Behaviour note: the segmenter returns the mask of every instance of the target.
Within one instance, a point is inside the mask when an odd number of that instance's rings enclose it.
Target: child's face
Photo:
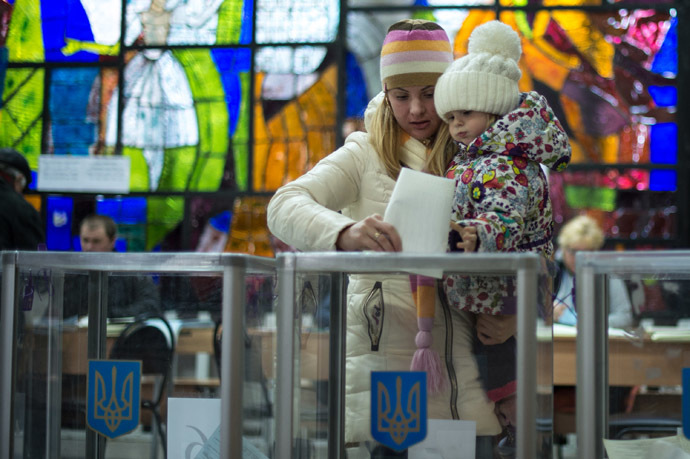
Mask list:
[[[491,116],[489,113],[467,110],[455,110],[446,114],[446,118],[448,119],[450,135],[456,141],[468,145],[478,136],[486,130],[490,126]]]
[[[442,122],[435,109],[434,100],[434,86],[411,86],[391,89],[387,93],[387,97],[390,103],[394,116],[400,127],[412,137],[418,140],[423,140],[428,138],[435,134]]]

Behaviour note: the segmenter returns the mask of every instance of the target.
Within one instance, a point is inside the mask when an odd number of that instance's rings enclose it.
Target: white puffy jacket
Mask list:
[[[305,175],[279,189],[268,204],[268,224],[270,231],[282,240],[303,251],[319,251],[336,250],[335,244],[339,233],[346,227],[375,213],[383,215],[395,184],[394,180],[387,175],[365,133],[356,132],[347,137],[344,145],[321,161]],[[408,371],[412,356],[416,348],[417,318],[408,275],[351,275],[348,286],[346,353],[346,442],[370,441],[370,371]],[[451,309],[437,300],[434,329],[434,346],[450,369],[448,373],[448,389],[428,398],[428,417],[439,419],[459,419],[476,421],[477,435],[496,435],[501,429],[493,410],[493,405],[482,388],[475,360],[471,352],[474,329],[471,315]],[[412,169],[421,170],[427,150],[421,142],[411,138],[402,146],[401,161]],[[382,99],[381,94],[370,102],[367,113],[371,113]]]

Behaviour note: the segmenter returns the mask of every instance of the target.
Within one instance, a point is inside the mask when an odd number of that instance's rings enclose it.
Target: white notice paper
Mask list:
[[[447,178],[435,176],[408,168],[402,168],[384,216],[384,221],[393,225],[399,233],[402,240],[403,252],[408,253],[445,253],[450,229],[450,221],[455,184],[453,180]],[[442,270],[426,270],[417,273],[439,278],[442,276]]]
[[[37,183],[37,190],[42,191],[86,192],[103,193],[129,193],[130,167],[130,158],[125,156],[83,156],[61,155],[40,155],[39,160]]]
[[[220,399],[184,398],[168,397],[168,413],[167,426],[168,430],[167,441],[168,458],[173,459],[193,459],[204,447],[220,424]]]
[[[169,397],[168,402],[168,415],[167,424],[168,428],[167,443],[168,459],[220,459],[221,442],[220,425],[221,399],[187,398],[181,398]],[[242,459],[269,459],[263,452],[243,437],[242,448]]]
[[[408,459],[475,459],[476,433],[476,423],[472,421],[429,419],[427,429],[427,437],[421,442],[409,448],[408,453]]]

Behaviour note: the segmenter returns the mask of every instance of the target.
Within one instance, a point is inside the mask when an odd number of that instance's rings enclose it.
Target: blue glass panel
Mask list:
[[[368,98],[365,79],[362,71],[355,57],[352,53],[347,53],[346,58],[347,85],[346,90],[346,117],[363,117],[364,111],[368,102]]]
[[[228,233],[230,228],[230,224],[232,219],[232,211],[224,211],[214,216],[209,219],[209,223],[213,228],[224,233]]]
[[[37,171],[32,170],[31,172],[31,176],[32,176],[31,182],[28,187],[29,190],[36,190],[37,184],[37,179],[38,175]]]
[[[65,36],[74,39],[84,41],[93,42],[94,38],[88,17],[80,1],[81,0],[67,0],[67,9],[68,13],[67,18]]]
[[[48,250],[53,250],[68,251],[72,249],[71,242],[71,230],[73,215],[73,199],[69,197],[53,196],[47,197],[47,203],[46,207],[47,211],[46,217],[47,221],[46,230],[46,245]]]
[[[52,138],[54,149],[54,154],[88,155],[90,146],[94,144],[96,139],[96,128],[94,119],[88,119],[87,112],[89,100],[89,95],[95,79],[98,75],[99,69],[83,68],[85,69],[55,69],[51,75],[51,84],[50,103]]]
[[[653,191],[676,191],[677,187],[677,172],[674,170],[652,170],[650,173],[650,182],[649,189]]]
[[[114,251],[119,252],[126,252],[127,250],[127,240],[123,238],[117,238],[115,242],[114,249]]]
[[[250,0],[244,0],[242,21],[239,44],[247,44],[251,43],[252,37],[252,25],[253,7],[254,1]]]
[[[96,204],[96,211],[98,214],[109,215],[117,224],[129,224],[146,223],[147,202],[145,197],[133,197],[131,198],[107,198],[99,199]]]
[[[96,54],[80,51],[70,56],[65,56],[62,52],[62,48],[66,45],[65,36],[69,17],[70,27],[75,27],[82,30],[81,34],[84,34],[83,27],[88,27],[88,19],[84,10],[78,0],[41,0],[41,15],[43,39],[45,51],[45,57],[46,61],[62,62],[93,62],[100,58]],[[85,24],[77,27],[76,24]],[[92,35],[89,41],[93,41]]]
[[[678,57],[677,44],[677,18],[673,17],[671,20],[671,25],[662,45],[654,58],[651,69],[653,73],[663,74],[668,73],[673,75],[677,74],[678,68],[677,55]]]
[[[677,164],[677,133],[678,131],[676,123],[659,123],[651,126],[650,140],[651,158],[651,162],[657,164]]]
[[[676,106],[677,102],[677,91],[676,87],[672,86],[648,86],[648,90],[652,98],[657,106],[662,107],[669,107]]]
[[[247,49],[212,49],[211,52],[212,57],[216,64],[220,75],[225,94],[225,98],[228,109],[228,128],[230,138],[234,135],[242,103],[242,89],[240,80],[238,76],[240,72],[249,72],[251,57],[251,50]]]

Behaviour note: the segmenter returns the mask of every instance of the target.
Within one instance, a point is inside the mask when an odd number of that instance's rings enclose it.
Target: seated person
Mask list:
[[[132,317],[145,313],[161,313],[160,297],[158,288],[149,275],[127,273],[109,276],[107,317],[111,318]],[[92,214],[82,220],[79,233],[82,252],[110,252],[114,251],[117,232],[117,227],[115,223],[109,216]],[[65,277],[64,317],[69,317],[75,315],[83,316],[88,314],[88,276],[80,274],[76,276],[70,275]]]
[[[575,252],[580,251],[595,251],[600,250],[604,243],[604,233],[595,220],[588,216],[582,215],[569,220],[562,228],[558,237],[558,250],[555,257],[558,269],[554,282],[553,321],[559,323],[569,325],[575,325],[577,321],[575,301]],[[624,282],[620,279],[611,278],[608,283],[609,317],[609,327],[622,328],[633,326],[632,309]]]

